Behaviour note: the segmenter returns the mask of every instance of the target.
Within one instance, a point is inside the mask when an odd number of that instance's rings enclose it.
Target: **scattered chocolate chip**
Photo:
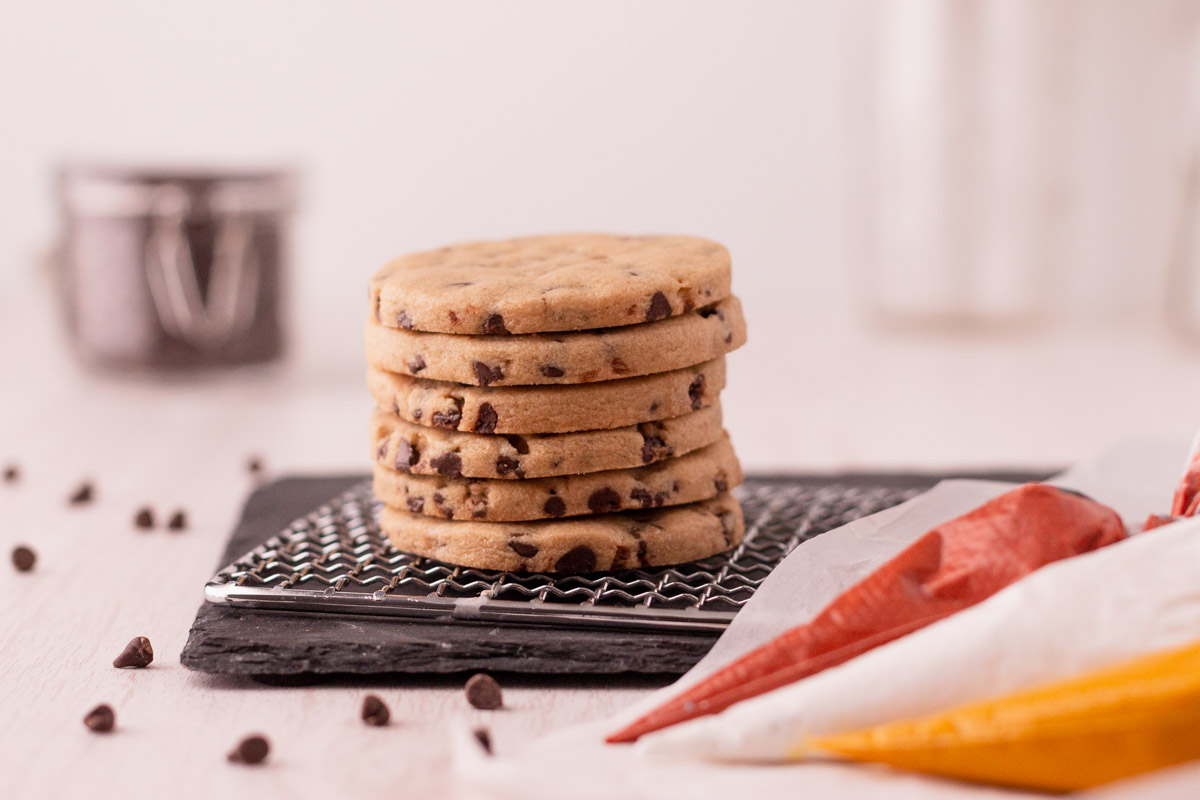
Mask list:
[[[730,333],[725,336],[724,341],[726,344],[730,344],[733,339],[733,335],[734,334]]]
[[[502,369],[499,365],[492,367],[477,360],[473,362],[473,368],[477,378],[479,385],[487,386],[496,381],[502,380],[504,376]]]
[[[689,385],[688,394],[691,401],[691,406],[693,410],[699,410],[703,405],[704,396],[705,376],[699,373]]]
[[[420,456],[419,449],[413,446],[406,440],[401,439],[397,446],[397,454],[394,464],[397,471],[405,472],[418,463]]]
[[[647,551],[647,542],[643,539],[638,539],[638,550],[637,557],[639,566],[648,566]]]
[[[715,476],[714,481],[714,487],[719,492],[725,492],[728,488],[728,481],[726,473],[722,471]]]
[[[138,636],[131,640],[120,654],[113,660],[113,666],[117,668],[143,668],[152,663],[154,655],[150,641],[145,636]]]
[[[501,708],[503,704],[501,688],[493,678],[485,673],[476,673],[465,683],[465,692],[468,702],[475,708],[485,710],[493,710]]]
[[[663,319],[671,315],[672,311],[671,305],[665,295],[661,292],[657,292],[652,296],[646,316],[646,321],[650,322]]]
[[[94,499],[95,491],[93,484],[90,482],[83,482],[69,498],[68,502],[72,505],[83,505],[91,503]]]
[[[625,375],[632,371],[620,358],[615,358],[610,361],[610,366],[615,375]]]
[[[36,554],[29,546],[19,545],[12,550],[11,557],[12,562],[15,569],[20,572],[28,572],[32,571],[36,563]]]
[[[390,719],[390,712],[386,704],[377,695],[371,694],[365,697],[362,704],[361,713],[361,719],[368,725],[378,727],[387,725]]]
[[[378,322],[382,322],[381,315],[381,295],[376,295],[374,299],[374,311],[375,317]]]
[[[593,492],[588,499],[588,507],[594,513],[604,513],[616,511],[621,508],[621,497],[615,490],[610,487],[604,487]]]
[[[693,301],[689,298],[684,299],[683,311],[688,312],[694,309],[695,305]]]
[[[735,529],[733,514],[728,511],[721,511],[718,516],[722,526],[722,530],[726,545],[731,545],[733,541],[733,537]]]
[[[434,503],[440,506],[444,503],[444,498],[442,494],[438,492],[434,492],[433,499]]]
[[[452,324],[458,325],[458,316],[454,310],[448,310],[448,316]]]
[[[563,572],[590,572],[596,570],[596,557],[594,551],[586,545],[578,545],[560,557],[555,564],[555,570]]]
[[[653,401],[649,408],[649,412],[652,414],[657,412],[661,404],[657,401]]]
[[[449,429],[456,429],[461,421],[461,409],[457,408],[447,412],[434,412],[431,419],[434,426]],[[414,418],[420,418],[414,411]]]
[[[418,354],[406,364],[408,369],[411,374],[417,374],[428,366],[422,356]]]
[[[15,465],[9,465],[4,468],[3,475],[3,481],[6,483],[17,483],[20,479],[20,469]]]
[[[500,456],[496,462],[496,470],[498,475],[505,475],[516,472],[520,472],[519,461],[513,458],[505,456]]]
[[[440,455],[429,462],[431,467],[439,474],[453,478],[461,476],[462,470],[462,461],[460,456],[456,453],[451,452]]]
[[[490,734],[488,730],[484,728],[478,728],[473,731],[473,735],[484,751],[489,756],[493,754],[493,749]]]
[[[697,313],[702,317],[706,319],[718,312],[715,306],[711,306],[700,309]]]
[[[144,507],[137,512],[134,520],[134,524],[138,529],[147,530],[152,529],[155,523],[152,509],[148,507]]]
[[[508,334],[509,332],[505,326],[503,318],[500,314],[491,314],[484,321],[481,329],[484,334]]]
[[[485,402],[480,405],[476,422],[475,427],[476,432],[488,434],[494,433],[498,422],[498,414],[490,403]]]
[[[188,526],[188,519],[185,511],[181,510],[177,510],[170,518],[167,525],[168,530],[177,532],[186,530]]]
[[[519,555],[525,558],[529,558],[535,556],[539,551],[538,546],[527,542],[523,542],[515,539],[510,539],[508,543],[509,548]]]
[[[629,548],[622,546],[618,546],[615,551],[613,565],[614,568],[621,567],[626,567],[630,566],[629,562],[630,552]]]
[[[546,514],[552,517],[559,517],[565,514],[566,510],[565,502],[559,497],[552,496],[545,501],[544,510]]]
[[[674,447],[666,444],[663,439],[657,436],[643,434],[644,438],[644,442],[642,450],[643,463],[650,463],[654,461],[670,457],[674,454]]]
[[[405,329],[412,329],[414,324],[405,311],[399,311],[396,316],[396,323],[398,327]]]
[[[379,442],[376,452],[376,459],[382,462],[386,457],[388,448],[388,444],[386,440]]]
[[[414,513],[422,513],[424,508],[424,497],[411,497],[407,499],[407,506],[410,511]]]
[[[227,757],[230,762],[252,765],[260,764],[266,759],[270,751],[270,745],[264,736],[256,734],[242,739],[233,751],[229,753]]]
[[[521,455],[525,455],[530,452],[527,440],[523,437],[519,435],[508,435],[504,437],[517,451]]]
[[[246,462],[246,468],[249,473],[253,475],[260,475],[264,470],[264,463],[260,456],[250,456]]]
[[[87,713],[83,719],[85,726],[94,732],[101,733],[107,733],[112,731],[115,726],[115,714],[111,706],[107,704],[100,704]]]
[[[421,420],[423,415],[423,410],[419,408],[415,408],[411,413],[412,418],[415,420]],[[399,409],[397,404],[395,409],[395,413],[399,416]]]
[[[636,488],[630,492],[631,499],[639,503],[642,508],[646,508],[661,507],[666,499],[664,493],[658,493],[654,494],[643,488]]]
[[[542,376],[554,378],[562,377],[566,372],[557,366],[547,365],[541,367]]]

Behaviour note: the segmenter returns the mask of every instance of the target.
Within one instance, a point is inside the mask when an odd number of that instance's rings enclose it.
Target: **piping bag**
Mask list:
[[[1124,525],[1115,511],[1087,498],[1044,484],[1026,484],[1010,491],[961,516],[936,527],[832,601],[810,621],[793,628],[737,660],[608,737],[609,742],[629,742],[654,731],[722,710],[838,665],[974,605],[1047,564],[1109,545],[1125,538]]]
[[[1200,758],[1200,641],[1184,647],[996,699],[964,706],[915,721],[892,722],[870,729],[810,739],[806,748],[858,761],[873,762],[940,777],[1040,791],[1079,791]]]

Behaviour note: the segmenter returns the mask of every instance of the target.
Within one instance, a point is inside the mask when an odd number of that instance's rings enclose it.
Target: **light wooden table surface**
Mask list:
[[[44,290],[17,282],[0,288],[0,464],[15,462],[23,471],[19,483],[0,486],[0,547],[29,543],[40,559],[30,575],[0,568],[0,797],[473,797],[452,780],[448,742],[452,729],[477,722],[492,728],[497,748],[567,724],[611,713],[659,685],[651,679],[525,680],[506,684],[507,711],[482,713],[467,707],[457,679],[416,679],[384,684],[271,689],[244,679],[221,680],[187,672],[177,661],[202,593],[253,480],[243,465],[251,453],[264,456],[270,474],[365,471],[368,404],[356,364],[324,373],[287,367],[189,380],[118,380],[85,374],[66,356]],[[824,336],[759,321],[752,330],[753,344],[733,358],[725,405],[729,428],[749,469],[924,466],[1058,465],[1095,452],[1123,434],[1149,429],[1177,433],[1200,423],[1200,354],[1153,332],[1056,333],[1012,341]],[[274,747],[269,765],[256,769],[227,764],[224,756],[242,734],[267,733]],[[163,518],[178,507],[187,510],[192,526],[184,533],[137,531],[131,519],[147,503]],[[150,637],[157,659],[147,671],[115,671],[109,662],[136,634]],[[379,693],[391,706],[394,723],[383,729],[366,728],[357,716],[365,692]],[[116,708],[118,730],[108,737],[92,734],[80,723],[85,711],[102,701]],[[97,482],[96,503],[69,508],[65,499],[84,478]]]

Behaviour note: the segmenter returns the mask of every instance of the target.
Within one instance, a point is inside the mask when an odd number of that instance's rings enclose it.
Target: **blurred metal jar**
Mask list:
[[[295,203],[295,178],[288,172],[159,171],[122,168],[68,167],[59,172],[63,233],[59,267],[69,329],[79,354],[92,366],[170,371],[265,362],[279,358],[284,350],[283,300],[288,222]]]

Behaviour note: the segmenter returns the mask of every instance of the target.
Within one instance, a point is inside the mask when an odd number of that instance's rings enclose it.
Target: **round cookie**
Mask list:
[[[632,468],[688,453],[717,441],[723,435],[720,402],[711,406],[676,418],[613,429],[560,434],[510,435],[486,435],[439,429],[408,422],[392,414],[377,410],[371,418],[372,451],[377,462],[400,472],[455,477],[501,479],[528,479]]]
[[[714,304],[657,322],[591,331],[505,336],[465,336],[388,328],[369,318],[365,334],[367,364],[384,370],[438,380],[487,386],[589,383],[664,372],[707,361],[736,349],[746,342],[746,328],[739,300],[733,296]]]
[[[393,546],[401,550],[445,562],[473,568],[519,572],[587,572],[670,565],[697,560],[721,553],[740,543],[744,534],[744,521],[739,502],[726,492],[712,499],[688,505],[645,511],[557,520],[511,523],[450,521],[383,507],[380,524]]]
[[[467,386],[412,377],[373,368],[368,369],[368,387],[378,406],[408,421],[445,429],[490,434],[561,433],[584,430],[612,429],[652,421],[673,418],[712,405],[725,384],[725,366],[723,357],[704,363],[669,372],[605,382],[554,386],[498,387]]]
[[[727,436],[717,442],[692,453],[644,467],[568,476],[517,481],[455,478],[401,473],[376,464],[374,475],[374,493],[387,505],[417,513],[459,520],[514,521],[575,516],[679,505],[708,499],[743,482],[742,470]]]
[[[566,234],[464,243],[396,258],[377,272],[370,281],[368,296],[376,319],[385,326],[433,332],[465,334],[511,334],[603,328],[661,320],[730,296],[730,255],[722,245],[701,238],[684,236],[622,236],[603,234]]]

